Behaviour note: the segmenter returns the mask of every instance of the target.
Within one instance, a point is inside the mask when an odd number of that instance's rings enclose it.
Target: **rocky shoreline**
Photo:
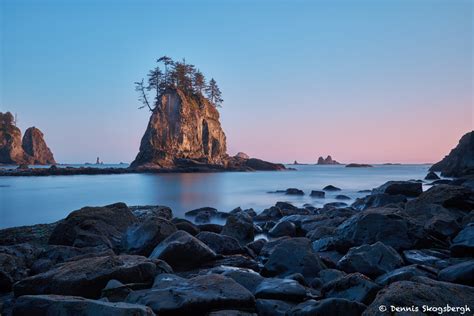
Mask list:
[[[55,223],[11,228],[0,230],[0,291],[2,315],[42,315],[63,314],[94,315],[302,315],[388,315],[379,306],[439,307],[448,306],[474,310],[474,178],[470,176],[438,184],[423,192],[420,181],[390,181],[373,190],[366,196],[345,207],[329,205],[319,209],[309,205],[299,208],[283,201],[257,214],[254,210],[237,208],[227,213],[208,207],[186,212],[187,219],[174,217],[171,209],[165,206],[127,206],[123,202],[101,207],[85,207],[69,214],[66,218]],[[216,219],[226,224],[215,224]]]

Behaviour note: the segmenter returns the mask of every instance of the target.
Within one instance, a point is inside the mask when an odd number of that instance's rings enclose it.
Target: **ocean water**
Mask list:
[[[299,206],[309,203],[317,207],[333,201],[336,194],[343,194],[351,197],[350,205],[355,198],[367,195],[357,191],[371,189],[391,180],[424,179],[431,165],[376,165],[372,168],[347,168],[343,166],[289,165],[297,171],[204,173],[168,174],[77,175],[71,176],[27,177],[0,177],[0,228],[51,222],[64,218],[72,211],[85,206],[99,206],[123,201],[129,205],[165,205],[171,207],[175,216],[184,218],[184,213],[189,210],[206,206],[214,207],[221,211],[229,211],[239,206],[243,208],[254,208],[257,213],[273,205],[278,201],[287,201]],[[320,190],[329,183],[342,189],[342,192],[326,192],[326,199],[311,198],[309,194],[311,190]],[[305,191],[305,196],[291,196],[279,193],[267,193],[271,191],[282,190],[292,187]]]

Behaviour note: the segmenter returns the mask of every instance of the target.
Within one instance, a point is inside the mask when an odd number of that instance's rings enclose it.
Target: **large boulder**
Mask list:
[[[415,277],[419,276],[423,276],[435,279],[437,278],[437,270],[427,266],[416,264],[405,266],[391,271],[384,274],[376,278],[375,281],[377,283],[384,286],[397,281],[410,280]]]
[[[470,211],[474,209],[474,191],[467,187],[463,186],[450,185],[444,184],[439,184],[441,185],[436,185],[421,194],[418,198],[414,200],[409,202],[407,206],[408,207],[412,204],[417,206],[429,204],[437,204],[442,206],[446,208],[450,208],[457,209],[465,211]]]
[[[376,242],[375,244],[369,245],[364,245],[357,247],[351,248],[347,254],[338,262],[338,267],[339,269],[349,273],[355,272],[359,272],[370,277],[376,277],[393,270],[403,265],[403,260],[397,252],[391,247],[386,245],[381,242]]]
[[[126,303],[112,303],[104,301],[94,300],[73,296],[51,295],[24,295],[17,299],[13,308],[13,315],[18,316],[25,316],[34,315],[38,316],[57,315],[73,315],[84,316],[103,315],[126,316],[151,316],[155,315],[151,309],[146,306]]]
[[[451,252],[454,256],[474,256],[474,222],[465,227],[462,231],[460,231],[452,241],[452,244],[450,248]]]
[[[433,165],[430,169],[430,171],[440,171],[442,176],[453,177],[459,177],[465,175],[474,173],[474,131],[471,131],[462,136],[457,146],[446,156],[439,162]]]
[[[133,225],[128,228],[122,238],[122,251],[129,254],[134,254],[148,256],[159,243],[169,236],[177,231],[176,226],[166,219],[158,217],[153,217],[143,222]]]
[[[293,301],[304,301],[307,297],[307,292],[306,288],[294,280],[288,279],[268,278],[263,280],[256,288],[254,293],[256,298],[263,299],[271,299]]]
[[[321,292],[325,298],[341,298],[368,304],[375,298],[376,294],[380,289],[381,287],[375,283],[365,275],[358,273],[352,273],[334,280],[324,285]]]
[[[280,220],[268,233],[269,235],[273,237],[277,237],[288,236],[292,237],[296,235],[296,227],[294,223],[290,221],[284,220]]]
[[[474,306],[474,287],[470,287],[451,283],[437,281],[423,277],[416,277],[409,281],[403,281],[395,282],[384,288],[378,293],[376,298],[363,314],[364,316],[385,315],[389,312],[394,314],[397,312],[404,315],[424,313],[425,314],[437,314],[436,310],[427,311],[423,310],[424,306],[431,307],[444,307],[448,306],[465,308],[467,304],[470,307]],[[408,310],[404,312],[400,309],[404,307],[413,309],[412,311]],[[387,310],[381,309],[381,306],[387,307]],[[464,314],[469,311],[464,310]]]
[[[259,316],[286,316],[287,311],[289,311],[295,304],[294,302],[290,302],[281,300],[261,299],[257,299],[256,304],[256,309]]]
[[[420,182],[402,181],[389,181],[384,184],[376,188],[371,192],[374,194],[383,194],[383,193],[391,195],[398,195],[398,194],[410,197],[415,197],[419,196],[422,192],[422,185]]]
[[[359,316],[366,309],[366,305],[358,302],[341,298],[326,298],[318,301],[314,300],[308,300],[304,302],[297,305],[287,312],[286,316],[320,316],[331,315],[336,316],[340,315],[349,316]]]
[[[158,244],[152,252],[150,256],[151,259],[160,259],[165,261],[177,271],[181,271],[199,267],[202,264],[216,258],[216,253],[203,242],[184,231],[177,231]]]
[[[350,206],[357,210],[361,211],[365,210],[369,208],[374,208],[381,207],[389,205],[399,205],[406,202],[407,198],[403,195],[400,194],[394,195],[383,193],[377,194],[372,194],[362,198],[357,198],[355,202]]]
[[[232,237],[239,241],[243,245],[244,245],[254,240],[254,228],[253,219],[248,214],[243,212],[239,212],[239,213],[231,215],[228,217],[226,222],[220,234]]]
[[[242,248],[237,240],[231,237],[211,232],[201,232],[195,237],[204,243],[216,253],[224,255],[228,255],[240,253],[245,253],[244,249]]]
[[[134,303],[149,306],[157,315],[204,315],[209,312],[216,309],[253,309],[255,305],[255,300],[253,295],[246,289],[230,278],[217,274],[203,275],[188,279],[169,274],[162,274],[157,276],[151,289],[135,291],[129,294],[126,301],[130,303]]]
[[[62,245],[78,247],[93,247],[97,246],[105,248],[111,248],[115,249],[120,247],[122,238],[127,228],[136,222],[136,219],[125,203],[117,203],[101,207],[85,207],[71,213],[55,227],[49,239],[49,243],[55,245]]]
[[[43,133],[39,129],[35,127],[29,127],[25,132],[22,142],[22,147],[26,154],[33,158],[33,164],[38,164],[42,165],[47,164],[54,164],[56,163],[52,153],[50,149],[46,144]]]
[[[140,256],[121,255],[119,256],[109,256],[88,258],[64,263],[46,272],[26,278],[14,284],[14,292],[17,297],[22,295],[35,294],[46,294],[75,295],[90,298],[99,298],[102,290],[110,279],[115,279],[123,283],[142,283],[151,282],[155,276],[159,271],[155,262],[144,257]]]
[[[276,276],[281,277],[285,277],[295,273],[299,273],[309,282],[316,277],[319,271],[326,268],[324,264],[317,254],[312,249],[310,240],[306,238],[292,238],[290,239],[281,240],[275,247],[271,253],[261,273],[262,275],[272,277]]]
[[[439,272],[439,280],[456,283],[472,286],[474,286],[474,260],[470,260],[465,262],[459,263],[448,267],[444,269]]]

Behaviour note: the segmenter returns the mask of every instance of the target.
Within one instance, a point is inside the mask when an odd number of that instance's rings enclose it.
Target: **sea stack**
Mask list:
[[[317,164],[320,165],[336,165],[341,164],[335,160],[334,161],[330,155],[328,155],[325,160],[321,155],[318,159]]]
[[[433,165],[430,169],[430,171],[440,171],[442,176],[451,177],[459,177],[470,174],[474,174],[474,131],[471,131],[462,136],[457,146],[446,156],[439,162]]]
[[[15,121],[13,116],[10,112],[2,113],[0,111],[0,163],[5,164],[27,164],[31,163],[31,158],[24,151],[22,147],[21,134],[20,129],[15,125]]]
[[[22,147],[25,153],[30,156],[33,164],[38,164],[42,165],[47,164],[56,164],[53,154],[50,149],[45,142],[43,133],[39,129],[35,127],[29,127],[25,132],[22,143]]]

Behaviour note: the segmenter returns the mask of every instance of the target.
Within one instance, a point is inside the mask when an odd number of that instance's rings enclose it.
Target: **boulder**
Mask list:
[[[285,194],[288,195],[304,195],[304,192],[302,190],[295,188],[288,188],[287,190],[286,188]]]
[[[49,243],[55,245],[62,245],[78,247],[93,247],[97,246],[105,248],[111,248],[116,249],[120,247],[121,241],[124,234],[128,227],[135,223],[136,219],[125,203],[117,203],[101,207],[85,207],[71,213],[55,227],[49,239]]]
[[[437,270],[427,266],[416,264],[405,266],[391,271],[379,276],[375,280],[375,282],[383,286],[384,286],[397,281],[410,280],[415,277],[422,276],[431,278],[436,279],[437,275]]]
[[[23,279],[15,284],[13,288],[16,296],[35,294],[47,294],[76,295],[88,298],[99,298],[102,290],[110,279],[115,279],[123,283],[145,282],[151,282],[158,271],[156,264],[154,261],[141,256],[121,255],[119,256],[110,256],[86,258],[85,259],[67,262],[43,273]]]
[[[381,287],[362,274],[358,273],[352,273],[329,282],[322,287],[322,293],[325,298],[341,298],[366,304],[370,304]]]
[[[262,249],[267,241],[268,240],[262,239],[258,239],[252,242],[247,244],[247,247],[251,249],[256,255],[259,255]]]
[[[25,295],[18,298],[15,303],[13,310],[13,315],[17,316],[26,315],[98,315],[129,316],[151,316],[155,315],[151,309],[145,306],[126,303],[112,303],[104,301],[93,300],[75,296],[49,295]]]
[[[472,224],[467,225],[464,229],[459,232],[453,240],[450,248],[452,255],[457,256],[469,256],[474,257],[474,223],[470,223]]]
[[[227,219],[226,223],[223,228],[221,234],[232,237],[238,240],[242,244],[244,245],[254,240],[254,227],[252,218],[246,213],[241,212],[236,214],[230,215]]]
[[[456,209],[466,211],[470,211],[474,209],[474,191],[467,187],[461,186],[441,184],[432,187],[428,190],[424,192],[416,199],[410,202],[418,206],[430,204],[437,204],[449,209]]]
[[[242,152],[238,152],[234,157],[242,159],[250,159],[249,155],[246,155],[248,154]]]
[[[138,223],[129,227],[123,236],[121,246],[123,252],[130,254],[149,256],[155,247],[166,238],[177,231],[177,230],[174,224],[167,220],[159,217],[154,217],[141,223]]]
[[[341,191],[341,189],[332,185],[328,185],[324,187],[323,190],[326,191]]]
[[[254,294],[256,289],[264,279],[260,274],[250,269],[230,267],[218,267],[225,270],[221,274],[224,276],[231,278],[238,283]]]
[[[450,283],[437,281],[423,277],[416,277],[409,281],[401,281],[392,283],[379,292],[376,298],[363,314],[364,316],[383,315],[387,315],[387,312],[380,310],[380,306],[384,306],[388,308],[390,312],[395,313],[396,309],[392,311],[392,307],[397,308],[406,307],[415,309],[410,314],[423,312],[425,314],[437,314],[436,310],[427,311],[423,311],[423,306],[436,307],[443,307],[448,306],[465,308],[467,304],[470,307],[474,306],[474,288],[466,286]],[[402,313],[408,315],[409,310],[404,312],[400,309],[397,314]],[[463,314],[469,311],[464,310]]]
[[[344,202],[332,202],[324,204],[324,208],[326,209],[331,208],[344,208],[348,206],[348,204]]]
[[[242,248],[237,240],[231,237],[210,232],[201,232],[195,237],[205,244],[217,254],[227,255],[241,253],[245,253],[244,249]]]
[[[28,276],[28,268],[26,263],[23,259],[16,256],[4,253],[0,253],[0,293],[10,292],[14,283]]]
[[[178,271],[183,271],[198,267],[204,263],[216,259],[216,253],[205,244],[185,231],[177,231],[158,244],[152,252],[150,256],[151,259],[160,259],[165,261],[174,269]]]
[[[383,193],[381,194],[371,194],[366,196],[362,198],[357,198],[355,202],[350,206],[357,210],[361,211],[365,210],[369,208],[373,208],[382,207],[390,205],[399,205],[407,202],[407,198],[403,195],[400,194],[396,195],[392,195]]]
[[[406,262],[412,264],[420,264],[428,266],[432,266],[438,268],[443,268],[449,265],[448,261],[444,260],[449,258],[449,253],[447,254],[441,252],[436,250],[430,249],[416,249],[410,250],[403,251],[403,256]]]
[[[271,253],[261,273],[263,276],[274,277],[274,276],[283,277],[296,273],[302,274],[309,284],[314,277],[316,277],[318,272],[326,267],[319,257],[312,249],[310,240],[306,238],[292,238],[279,241]],[[270,244],[267,242],[266,246]]]
[[[336,194],[335,199],[340,200],[350,200],[352,199],[348,196],[344,195],[337,195]]]
[[[200,231],[200,229],[195,225],[191,222],[185,219],[177,218],[173,218],[172,222],[176,227],[179,231],[180,230],[184,231],[194,236],[196,236]]]
[[[474,286],[474,260],[470,260],[465,262],[464,262],[450,266],[444,269],[439,272],[439,279],[443,281],[462,284],[470,286]]]
[[[216,309],[253,309],[255,305],[255,300],[253,295],[246,289],[230,278],[216,274],[197,276],[193,278],[186,279],[170,274],[162,274],[157,276],[151,289],[141,290],[132,292],[127,298],[127,302],[132,303],[149,306],[157,315],[198,315],[205,314]]]
[[[307,296],[307,291],[304,286],[303,286],[296,281],[290,279],[268,278],[263,280],[255,289],[255,297],[261,299],[271,299],[292,301],[296,301],[296,302],[305,300]]]
[[[389,181],[384,184],[380,186],[372,191],[373,194],[383,194],[383,193],[391,195],[396,195],[400,194],[409,197],[415,197],[419,196],[422,192],[422,184],[418,182],[406,181]]]
[[[256,309],[259,316],[286,316],[287,311],[288,311],[296,304],[293,302],[284,301],[280,300],[262,299],[257,299],[256,304]]]
[[[347,254],[338,262],[338,269],[342,270],[349,273],[355,272],[359,272],[370,277],[375,277],[391,271],[403,265],[403,260],[393,248],[384,244],[381,242],[376,242],[375,244],[369,245],[364,245],[357,247],[351,248]]]
[[[223,226],[223,225],[208,223],[209,224],[204,224],[198,225],[198,229],[202,232],[212,232],[218,234],[220,234],[222,230]]]
[[[296,234],[296,228],[295,224],[290,221],[287,221],[283,219],[278,222],[268,233],[270,236],[274,237],[278,237],[287,236],[294,237]]]
[[[328,298],[317,301],[315,300],[308,300],[304,302],[297,305],[287,312],[286,316],[321,316],[329,315],[360,316],[367,306],[363,304],[356,301],[353,301],[341,298]]]
[[[325,196],[325,192],[323,191],[312,190],[310,194],[311,197],[318,198],[324,198]]]
[[[144,222],[149,219],[156,218],[162,218],[168,220],[172,220],[173,216],[172,210],[169,207],[160,205],[141,205],[139,206],[131,206],[129,207],[133,214],[139,222]]]
[[[262,221],[277,220],[283,217],[282,210],[281,212],[280,208],[274,206],[264,210],[253,219],[256,221]]]
[[[22,146],[25,153],[31,157],[33,164],[37,164],[41,165],[48,164],[54,164],[56,163],[52,153],[50,149],[46,144],[43,133],[35,127],[29,127],[25,132],[22,142]]]
[[[250,312],[243,311],[239,310],[233,310],[225,309],[227,310],[222,310],[210,312],[207,316],[258,316],[257,314]]]
[[[430,169],[430,171],[440,171],[442,176],[451,177],[458,177],[474,173],[474,131],[471,131],[462,136],[457,146],[446,156],[439,162],[433,165]]]
[[[440,178],[435,172],[431,171],[430,171],[425,178],[425,180],[439,180]]]

